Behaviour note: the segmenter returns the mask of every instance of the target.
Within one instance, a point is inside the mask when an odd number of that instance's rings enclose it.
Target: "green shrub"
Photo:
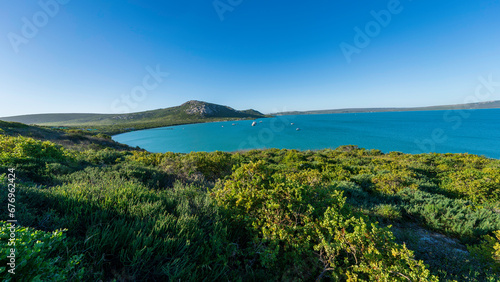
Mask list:
[[[82,161],[88,162],[95,165],[112,165],[124,161],[126,156],[131,153],[116,150],[114,149],[106,148],[102,150],[92,150],[94,149],[87,150],[78,154],[78,158]]]
[[[494,202],[500,200],[500,169],[496,168],[485,168],[481,170],[470,168],[450,172],[443,180],[443,188],[453,193],[458,196],[464,196],[477,203],[490,202]]]
[[[170,153],[160,154],[162,153],[151,153],[143,151],[132,151],[131,155],[126,156],[127,160],[133,162],[148,166],[153,166],[158,167],[164,160],[168,159],[174,161],[175,161],[180,154]]]
[[[38,163],[47,162],[63,162],[68,160],[68,154],[62,147],[47,141],[43,142],[30,138],[26,138],[21,136],[15,137],[9,137],[0,135],[0,164],[7,165],[21,165],[25,163],[34,162]]]
[[[45,184],[51,183],[53,178],[51,166],[46,164],[60,164],[60,168],[73,162],[74,159],[70,152],[55,144],[47,141],[44,142],[30,138],[26,138],[21,136],[17,137],[8,137],[0,135],[0,166],[7,167],[15,167],[21,178],[26,179]]]
[[[195,170],[199,172],[208,180],[212,182],[231,174],[231,171],[234,163],[230,154],[218,151],[213,153],[199,152],[192,153],[185,155],[181,160],[186,162],[186,164],[190,165],[191,169]]]
[[[468,251],[472,254],[477,258],[490,269],[494,272],[499,273],[500,271],[500,230],[493,232],[493,236],[487,235],[484,236],[483,240],[480,244],[468,246]]]
[[[58,163],[46,163],[46,174],[51,175],[64,175],[73,172],[73,169],[68,166],[64,164]]]
[[[85,256],[86,266],[85,280],[95,280],[116,278],[120,280],[163,280],[167,279],[195,280],[201,276],[214,281],[229,274],[230,257],[234,246],[228,243],[225,224],[206,193],[198,187],[177,184],[173,189],[158,191],[148,189],[137,182],[124,179],[113,173],[102,173],[99,179],[85,178],[83,173],[70,184],[44,189],[29,186],[19,191],[19,201],[36,200],[35,205],[28,208],[34,213],[44,212],[39,215],[35,214],[35,222],[39,222],[50,213],[52,219],[44,225],[49,229],[68,228],[68,234],[78,241]]]
[[[435,230],[443,233],[455,236],[461,239],[465,242],[470,242],[474,241],[481,236],[493,231],[500,229],[500,214],[496,212],[494,206],[475,206],[470,202],[466,200],[456,199],[451,199],[441,195],[417,190],[405,189],[398,194],[403,202],[402,207],[409,216],[420,219],[422,223]]]
[[[253,245],[246,251],[256,256],[262,266],[273,270],[274,279],[287,280],[294,278],[309,280],[326,276],[336,280],[354,280],[358,279],[406,281],[407,277],[419,281],[435,280],[422,263],[414,260],[412,252],[395,243],[391,232],[387,229],[381,229],[373,224],[367,224],[363,218],[353,216],[340,191],[331,186],[324,185],[313,179],[314,172],[304,171],[293,174],[283,174],[271,170],[264,161],[244,165],[237,169],[230,178],[215,187],[213,194],[219,204],[225,208],[234,221],[243,222],[252,237]]]
[[[415,189],[418,187],[415,182],[416,173],[407,170],[401,169],[399,170],[394,170],[390,172],[386,172],[380,173],[376,175],[372,178],[376,191],[389,194],[393,194],[396,193],[402,189],[409,187],[410,188]]]
[[[109,140],[112,140],[112,137],[108,135],[102,133],[98,133],[95,137],[97,138]]]
[[[108,178],[112,177],[120,181],[132,181],[143,185],[148,188],[158,190],[172,187],[176,180],[176,176],[168,174],[161,170],[153,167],[146,167],[133,163],[120,163],[112,166],[102,167],[87,167],[84,169],[71,174],[67,174],[63,176],[59,177],[59,179],[66,183],[77,182],[95,183],[104,178]]]
[[[0,278],[3,281],[57,281],[82,280],[85,270],[82,264],[83,255],[71,255],[68,253],[74,253],[74,243],[68,239],[64,233],[65,230],[59,230],[52,232],[44,232],[30,228],[15,226],[15,238],[13,245],[9,245],[9,238],[11,233],[9,230],[10,224],[0,221],[0,242],[2,253],[0,260]],[[7,271],[12,268],[6,264],[10,262],[9,256],[11,248],[15,248],[15,275]]]
[[[401,220],[402,216],[400,209],[400,208],[394,205],[387,204],[384,204],[377,206],[374,211],[375,215],[376,215],[382,218],[391,222],[397,221]]]

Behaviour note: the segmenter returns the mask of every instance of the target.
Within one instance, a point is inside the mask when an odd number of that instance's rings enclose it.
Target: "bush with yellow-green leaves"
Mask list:
[[[412,253],[404,246],[396,244],[389,229],[379,227],[375,224],[366,222],[363,216],[354,214],[345,203],[345,199],[340,191],[315,179],[314,172],[304,171],[293,174],[283,174],[269,168],[264,161],[242,165],[226,180],[219,183],[213,191],[216,200],[228,213],[233,220],[242,224],[249,231],[253,243],[248,251],[265,267],[275,271],[268,273],[278,280],[289,280],[297,277],[306,280],[325,277],[329,277],[337,281],[343,280],[352,281],[366,280],[393,281],[438,281],[428,271],[422,261],[416,261]]]
[[[489,235],[485,235],[482,242],[478,245],[468,246],[468,250],[475,256],[483,263],[494,272],[500,272],[500,230],[493,232],[493,236]]]

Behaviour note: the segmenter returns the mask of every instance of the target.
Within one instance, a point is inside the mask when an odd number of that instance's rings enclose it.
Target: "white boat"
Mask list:
[[[291,125],[294,125],[294,123],[291,123]]]
[[[296,131],[300,131],[301,129],[300,128],[296,128]]]
[[[254,125],[258,124],[254,121],[252,124],[252,126],[256,126]]]

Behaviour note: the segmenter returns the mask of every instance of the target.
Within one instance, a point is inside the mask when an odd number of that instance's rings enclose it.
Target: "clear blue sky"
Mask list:
[[[355,107],[400,107],[460,103],[475,90],[479,76],[491,75],[500,82],[500,0],[467,0],[459,1],[401,0],[391,17],[379,30],[373,29],[370,43],[351,55],[349,63],[340,47],[342,42],[355,46],[356,26],[363,30],[374,18],[371,11],[388,10],[388,5],[397,5],[394,1],[329,0],[303,1],[222,0],[149,1],[145,0],[112,1],[43,0],[39,1],[0,1],[0,116],[40,113],[81,112],[110,113],[120,111],[140,111],[174,106],[193,99],[228,105],[238,109],[254,108],[266,113],[285,110],[310,110]],[[148,67],[170,73],[158,83],[148,77]],[[146,93],[138,92],[126,107],[123,99],[142,87],[145,78],[148,86]],[[500,101],[500,92],[491,98]]]

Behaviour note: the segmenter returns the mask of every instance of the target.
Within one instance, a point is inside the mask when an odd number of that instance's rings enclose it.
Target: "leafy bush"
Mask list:
[[[163,161],[168,159],[171,160],[176,160],[179,154],[171,153],[167,153],[163,154],[159,153],[151,153],[143,151],[133,151],[132,154],[126,157],[128,161],[140,164],[147,166],[153,166],[158,167]]]
[[[494,272],[500,272],[500,230],[493,232],[492,236],[488,235],[484,236],[483,240],[480,244],[468,246],[468,250],[475,256],[484,264]]]
[[[381,229],[373,224],[367,224],[362,217],[355,217],[346,205],[340,191],[316,181],[311,181],[311,172],[306,171],[295,174],[283,174],[270,170],[264,161],[244,165],[237,169],[228,180],[218,183],[213,193],[218,203],[228,211],[233,220],[243,222],[247,229],[253,236],[254,254],[263,266],[274,270],[275,279],[286,280],[296,277],[308,280],[325,276],[338,280],[356,280],[356,279],[405,281],[410,278],[419,281],[435,280],[422,263],[414,260],[412,252],[395,243],[391,232],[387,229]]]
[[[394,205],[387,204],[383,204],[378,206],[375,208],[375,214],[380,217],[391,222],[397,221],[401,220],[402,216],[400,209],[400,208]]]
[[[0,164],[5,165],[21,165],[25,163],[36,162],[36,163],[49,162],[63,162],[68,160],[68,153],[63,148],[48,141],[43,142],[30,138],[26,138],[21,136],[15,137],[9,137],[0,135]]]
[[[101,133],[99,133],[94,137],[102,139],[112,140],[112,137],[108,135]]]
[[[389,194],[393,194],[404,188],[409,187],[415,189],[417,188],[414,178],[417,175],[407,170],[400,170],[395,172],[390,172],[378,174],[373,177],[372,181],[375,185],[375,189],[380,192]]]
[[[102,165],[111,165],[120,162],[124,160],[125,156],[129,154],[128,152],[119,151],[114,149],[106,148],[102,150],[88,150],[83,152],[79,154],[79,158],[84,161],[90,162],[91,164]]]
[[[2,253],[0,260],[0,278],[3,281],[64,281],[82,279],[85,269],[81,264],[83,255],[69,255],[68,252],[74,253],[74,249],[73,242],[67,238],[63,230],[59,230],[52,232],[44,232],[25,227],[15,226],[15,236],[14,245],[8,245],[11,231],[9,231],[10,225],[6,222],[0,220],[0,242]],[[7,265],[10,261],[9,257],[11,248],[15,248],[15,274],[7,273],[11,267]]]
[[[51,164],[56,163],[64,166],[73,162],[73,158],[70,153],[61,147],[51,142],[46,141],[44,142],[33,139],[20,136],[16,137],[9,137],[0,135],[0,167],[12,167],[16,168],[22,177],[40,183],[50,183],[53,177],[51,168]]]
[[[500,198],[500,169],[496,168],[485,168],[481,170],[470,168],[454,171],[448,174],[446,178],[443,179],[443,188],[457,195],[464,196],[477,203],[480,203],[492,201],[498,201]]]
[[[234,163],[230,154],[229,153],[219,152],[210,153],[202,152],[194,152],[186,155],[183,159],[190,168],[199,172],[209,181],[214,181],[227,175],[230,175]]]

